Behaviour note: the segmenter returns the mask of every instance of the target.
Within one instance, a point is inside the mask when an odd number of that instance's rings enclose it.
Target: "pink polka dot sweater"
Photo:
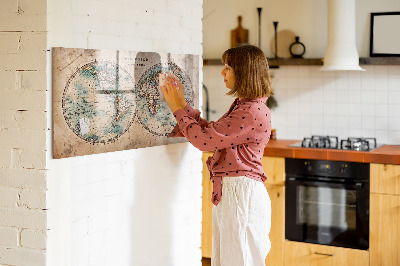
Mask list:
[[[180,109],[174,112],[174,116],[178,123],[174,130],[170,133],[169,137],[186,137],[191,144],[202,151],[214,151],[214,155],[208,158],[207,163],[213,185],[213,193],[211,201],[214,205],[218,205],[222,197],[221,181],[224,176],[245,176],[263,182],[267,179],[261,161],[264,150],[270,138],[271,122],[270,111],[266,105],[267,97],[263,98],[235,100],[226,114],[224,114],[217,122],[209,122],[200,117],[200,111],[195,109],[188,105],[184,109]]]

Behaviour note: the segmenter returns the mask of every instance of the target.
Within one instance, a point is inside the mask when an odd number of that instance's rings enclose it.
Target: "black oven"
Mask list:
[[[365,163],[298,159],[287,158],[285,162],[286,176],[285,221],[285,236],[288,240],[343,247],[367,250],[369,245],[369,164]]]

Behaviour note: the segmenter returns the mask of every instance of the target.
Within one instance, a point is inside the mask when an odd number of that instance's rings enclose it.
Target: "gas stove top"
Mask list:
[[[312,148],[336,149],[345,150],[366,151],[370,151],[382,145],[377,145],[376,138],[349,137],[350,138],[339,140],[338,136],[322,136],[314,135],[310,137],[305,137],[302,142],[297,143],[289,145],[293,147]]]

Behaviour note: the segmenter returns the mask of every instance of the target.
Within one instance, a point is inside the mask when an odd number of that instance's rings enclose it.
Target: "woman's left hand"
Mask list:
[[[177,80],[172,74],[168,74],[165,84],[161,88],[165,98],[165,100],[167,103],[173,114],[176,110],[185,108],[185,106],[181,106],[180,99],[179,94],[178,96],[179,85]]]

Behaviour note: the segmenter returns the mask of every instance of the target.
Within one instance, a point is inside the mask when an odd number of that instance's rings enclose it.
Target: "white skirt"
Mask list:
[[[244,176],[238,177],[222,177],[222,195],[221,200],[217,206],[213,205],[212,216],[213,229],[212,246],[212,266],[260,266],[265,265],[265,259],[271,247],[269,235],[271,224],[271,202],[267,191],[263,183]]]

